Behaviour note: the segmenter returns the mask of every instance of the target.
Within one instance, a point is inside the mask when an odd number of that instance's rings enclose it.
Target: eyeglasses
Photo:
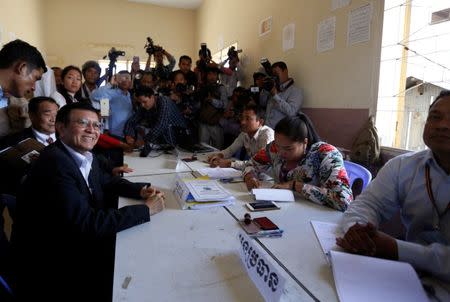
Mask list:
[[[89,120],[89,119],[82,118],[74,121],[72,122],[74,122],[80,127],[84,129],[89,128],[87,127],[91,126],[97,131],[101,131],[103,128],[103,123],[96,121]]]

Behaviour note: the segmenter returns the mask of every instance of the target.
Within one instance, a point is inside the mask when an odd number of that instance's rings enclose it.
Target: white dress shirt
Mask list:
[[[232,144],[227,148],[221,152],[224,156],[224,158],[230,158],[243,147],[245,147],[248,156],[251,157],[257,153],[261,149],[274,140],[274,131],[269,127],[264,125],[259,128],[255,134],[251,138],[246,132],[241,132]],[[242,171],[245,167],[245,161],[232,161],[231,167]]]
[[[412,264],[415,268],[429,272],[443,280],[450,281],[450,211],[440,218],[439,231],[432,228],[438,223],[436,212],[426,190],[425,166],[429,164],[430,169],[431,187],[439,213],[443,214],[450,201],[450,176],[437,163],[430,149],[418,152],[401,155],[390,160],[380,171],[376,177],[362,193],[350,205],[343,217],[342,227],[344,232],[357,222],[364,223],[370,222],[376,226],[382,222],[389,219],[400,210],[402,221],[406,228],[406,240],[397,240],[398,254],[399,260]]]
[[[92,165],[93,160],[93,156],[91,152],[87,152],[83,154],[82,154],[65,144],[61,141],[75,161],[82,175],[86,182],[87,185],[91,190],[88,179],[89,175]]]
[[[32,131],[37,141],[38,141],[46,146],[50,145],[49,144],[49,138],[51,138],[51,141],[55,143],[56,139],[55,133],[48,135],[38,131],[36,129],[32,128]]]

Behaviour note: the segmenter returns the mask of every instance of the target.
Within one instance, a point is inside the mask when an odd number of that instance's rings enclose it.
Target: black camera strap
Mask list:
[[[294,79],[290,78],[288,79],[289,83],[283,88],[282,87],[282,91],[284,91],[288,89],[288,88],[294,84]],[[280,87],[280,89],[282,85],[281,83]]]

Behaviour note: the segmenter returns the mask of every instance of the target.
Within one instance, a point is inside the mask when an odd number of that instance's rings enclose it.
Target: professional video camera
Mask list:
[[[280,91],[280,81],[278,77],[279,76],[267,76],[263,81],[263,89],[270,92],[274,86],[277,90]]]
[[[113,47],[109,50],[108,54],[103,57],[103,59],[106,59],[108,57],[110,61],[108,67],[107,80],[109,81],[112,77],[115,71],[116,67],[115,63],[116,63],[118,57],[121,56],[125,56],[125,51],[118,50],[117,51],[115,47]]]
[[[228,50],[227,55],[229,60],[233,58],[234,57],[238,57],[238,53],[241,53],[242,51],[242,49],[235,50],[237,49],[233,46],[231,46]]]
[[[265,72],[268,76],[272,76],[272,70],[270,61],[266,58],[262,57],[264,58],[261,58],[260,63],[263,67],[265,71]]]
[[[147,41],[144,47],[149,55],[152,55],[157,52],[162,51],[163,51],[163,49],[162,47],[158,45],[154,45],[154,44],[153,40],[149,37],[147,37]]]

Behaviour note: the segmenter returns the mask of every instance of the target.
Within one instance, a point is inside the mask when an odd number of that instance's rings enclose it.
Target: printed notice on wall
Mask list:
[[[350,4],[351,0],[331,0],[332,11],[333,11],[340,8],[347,6]]]
[[[371,21],[372,7],[371,3],[367,4],[351,11],[348,16],[347,45],[351,45],[359,43],[366,42],[370,40],[370,31],[371,27],[370,25]]]
[[[272,17],[268,17],[260,22],[259,31],[259,35],[262,36],[267,34],[271,32],[272,26]]]
[[[329,18],[324,20],[318,24],[317,39],[317,52],[322,52],[333,49],[335,45],[336,20],[335,16]]]
[[[282,45],[283,51],[286,51],[290,49],[294,48],[295,42],[295,24],[293,23],[286,25],[283,29],[282,35],[283,39],[283,43]]]

